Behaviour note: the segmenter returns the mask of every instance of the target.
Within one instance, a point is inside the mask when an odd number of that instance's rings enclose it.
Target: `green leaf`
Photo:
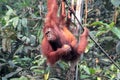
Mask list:
[[[113,28],[115,24],[116,23],[112,22],[109,24],[110,28]]]
[[[19,17],[15,17],[11,20],[13,20],[13,25],[15,29],[18,24],[19,18]]]
[[[27,19],[26,18],[22,18],[22,25],[25,27],[27,27]]]
[[[91,68],[89,68],[89,70],[91,74],[95,74],[96,73],[95,69]]]
[[[36,36],[32,35],[31,34],[30,39],[31,46],[34,46],[36,42]]]
[[[99,77],[97,77],[97,80],[103,80]]]
[[[4,21],[5,19],[6,23],[8,23],[10,16],[4,16]]]
[[[24,41],[26,41],[27,37],[25,36],[23,36],[21,40]]]
[[[112,64],[110,67],[111,70],[115,70],[115,66]]]
[[[99,21],[95,22],[94,22],[89,26],[100,26],[104,24],[103,22]]]
[[[25,57],[20,60],[24,61],[30,61],[32,60],[28,57]]]
[[[115,7],[119,7],[120,5],[120,0],[111,0],[111,2]]]
[[[18,22],[19,20],[17,28],[18,31],[22,31],[22,29],[21,20],[19,18]]]
[[[28,78],[24,76],[22,76],[17,80],[28,80]]]
[[[58,63],[58,64],[61,69],[65,70],[65,68],[66,68],[64,63],[60,62],[62,63]]]
[[[88,67],[84,65],[81,65],[81,68],[88,74],[90,74],[90,71]]]
[[[33,72],[35,72],[37,74],[44,74],[44,70],[40,69],[34,69]]]
[[[100,30],[102,31],[98,31],[96,35],[97,36],[99,36],[107,32],[104,30]]]
[[[84,71],[88,74],[90,74],[89,68],[86,66],[84,66]]]
[[[5,14],[9,16],[13,14],[16,15],[16,13],[10,6],[6,5],[6,6],[8,9],[7,13]]]
[[[82,79],[89,78],[91,76],[85,75],[81,75],[80,78]]]
[[[40,66],[41,65],[45,62],[45,58],[41,58],[39,61],[38,65]]]
[[[21,78],[13,78],[9,80],[28,80],[28,78],[24,76],[19,77]]]
[[[5,63],[7,61],[5,59],[1,58],[0,59],[0,63]]]
[[[30,43],[30,40],[27,36],[25,43],[28,44]]]
[[[110,30],[120,39],[120,29],[116,28],[118,27],[114,27]]]
[[[41,66],[32,66],[30,69],[30,70],[37,69]]]
[[[17,53],[22,53],[22,51],[24,47],[24,45],[22,45],[15,51],[15,55]]]

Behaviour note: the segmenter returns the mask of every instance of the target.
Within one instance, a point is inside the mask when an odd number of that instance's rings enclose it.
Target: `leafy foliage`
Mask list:
[[[67,72],[70,66],[66,63],[61,61],[56,64],[56,66],[51,69],[46,65],[46,60],[41,54],[40,44],[43,36],[41,30],[42,30],[44,18],[47,11],[46,6],[46,0],[1,0],[0,3],[0,56],[0,79],[5,80],[9,79],[12,80],[38,80],[48,78],[51,80],[64,80]],[[110,57],[120,66],[120,22],[119,24],[120,18],[120,1],[118,0],[91,0],[94,2],[88,4],[88,15],[87,24],[86,24],[90,30],[90,33],[101,46],[108,52]],[[120,72],[110,61],[90,39],[89,40],[89,44],[87,48],[86,52],[81,59],[78,64],[79,72],[79,79],[84,80],[113,80],[120,79]]]

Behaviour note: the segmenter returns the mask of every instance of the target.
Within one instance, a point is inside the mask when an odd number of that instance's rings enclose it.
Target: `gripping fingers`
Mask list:
[[[64,48],[66,52],[70,52],[71,51],[71,47],[69,45],[65,44],[64,46],[63,44],[63,48]]]

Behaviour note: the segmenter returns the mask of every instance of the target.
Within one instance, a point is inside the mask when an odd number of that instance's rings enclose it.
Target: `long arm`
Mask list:
[[[47,0],[47,4],[48,14],[51,14],[49,15],[53,16],[57,15],[58,8],[57,1],[55,0]]]
[[[57,23],[58,19],[57,15],[58,9],[57,1],[55,0],[47,0],[47,7],[48,11],[45,19],[45,23],[47,23],[48,25],[48,23],[52,25],[53,26],[52,24],[55,23]]]
[[[88,39],[89,31],[85,26],[84,31],[80,36],[80,42],[79,42],[77,50],[78,54],[80,54],[84,53],[85,50],[87,46],[88,42]]]
[[[63,48],[59,48],[55,51],[50,51],[52,52],[48,53],[47,58],[48,64],[49,62],[51,66],[52,65],[56,63],[61,57],[61,56],[64,52]]]
[[[75,37],[68,29],[70,25],[71,19],[70,12],[69,12],[67,17],[67,21],[65,21],[66,14],[65,9],[65,2],[66,1],[62,0],[61,4],[62,2],[61,7],[62,5],[61,16],[61,17],[63,21],[63,27],[64,25],[63,30],[63,34],[65,35],[66,39],[71,47],[75,47],[75,46],[77,43],[77,39]]]
[[[77,44],[77,40],[75,36],[69,31],[67,27],[64,27],[63,30],[63,34],[65,37],[70,46],[74,48]]]
[[[43,55],[47,58],[47,62],[51,65],[55,64],[61,57],[63,55],[66,53],[68,53],[66,52],[70,49],[68,45],[64,45],[62,48],[58,48],[56,49],[58,50],[54,51],[49,43],[45,37],[42,41],[41,45],[42,49],[42,51]]]
[[[62,0],[61,5],[62,9],[61,10],[61,17],[64,18],[66,17],[65,7],[65,3],[64,0]]]

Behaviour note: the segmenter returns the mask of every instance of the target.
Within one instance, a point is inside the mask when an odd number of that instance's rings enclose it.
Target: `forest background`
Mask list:
[[[40,44],[43,36],[42,33],[43,24],[44,24],[45,15],[47,11],[46,0],[0,0],[0,79],[5,80],[43,80],[44,74],[45,76],[47,66],[46,65],[46,60],[41,54]],[[87,20],[85,25],[89,28],[90,32],[90,33],[95,39],[105,50],[108,54],[117,64],[118,65],[120,65],[120,1],[118,0],[88,0],[87,6],[88,9]],[[80,59],[79,63],[78,64],[78,70],[79,74],[78,78],[82,80],[115,80],[120,79],[120,72],[115,66],[101,51],[95,44],[91,39],[89,39],[89,43],[87,49],[85,53]],[[64,80],[67,72],[69,68],[69,66],[67,63],[60,61],[53,69],[50,73],[49,79],[60,80]],[[83,20],[85,17],[85,12],[83,15]],[[85,10],[85,4],[83,9]],[[70,0],[67,1],[70,2]]]

